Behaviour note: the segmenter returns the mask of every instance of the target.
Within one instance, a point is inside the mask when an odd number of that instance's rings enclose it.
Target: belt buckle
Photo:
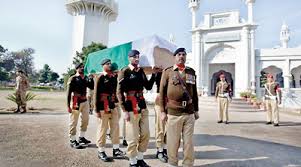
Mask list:
[[[185,107],[186,107],[187,103],[187,101],[182,101],[182,106]]]

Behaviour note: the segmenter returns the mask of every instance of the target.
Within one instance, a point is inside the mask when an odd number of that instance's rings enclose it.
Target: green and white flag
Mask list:
[[[140,54],[140,60],[139,65],[142,67],[151,67],[155,66],[163,68],[169,67],[174,63],[173,58],[173,53],[176,49],[176,46],[168,41],[155,35],[120,45],[95,52],[89,54],[85,66],[85,74],[98,73],[102,71],[102,67],[99,63],[105,58],[109,58],[112,62],[117,64],[117,69],[119,70],[125,66],[129,65],[128,56],[128,52],[133,49],[139,50]]]

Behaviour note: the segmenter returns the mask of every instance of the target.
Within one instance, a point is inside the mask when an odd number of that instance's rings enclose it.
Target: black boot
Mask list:
[[[218,121],[216,122],[218,123],[222,123],[222,120]]]
[[[21,114],[24,113],[26,113],[27,112],[26,107],[21,107],[22,109]]]
[[[82,149],[85,148],[81,145],[75,140],[70,140],[70,146],[73,148],[78,149]]]
[[[128,146],[128,144],[126,140],[124,138],[122,144],[124,146]]]
[[[165,156],[164,152],[161,152],[157,151],[156,158],[158,158],[161,162],[166,163],[167,163],[168,159],[167,156]]]
[[[137,160],[137,165],[140,167],[150,167],[143,159],[141,160]]]
[[[167,150],[167,149],[163,149],[163,153],[168,159]]]
[[[18,105],[18,108],[13,112],[15,113],[19,113],[20,111],[20,107]]]
[[[125,153],[118,148],[119,149],[113,149],[113,158],[124,158],[125,157]]]
[[[110,162],[113,160],[107,156],[105,152],[99,152],[98,150],[98,158],[103,161],[106,162]]]
[[[270,121],[265,123],[268,125],[273,123]]]
[[[87,146],[92,142],[88,140],[84,137],[79,137],[79,144],[80,144],[87,147]]]

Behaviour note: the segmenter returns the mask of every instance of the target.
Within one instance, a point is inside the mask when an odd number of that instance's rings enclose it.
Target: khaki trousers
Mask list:
[[[155,105],[154,107],[155,113],[155,130],[156,140],[156,144],[157,148],[163,148],[163,145],[167,144],[166,143],[166,122],[162,122],[160,116],[161,118],[161,114],[160,107],[159,105]]]
[[[270,100],[265,100],[265,103],[267,111],[267,122],[272,122],[272,120],[273,118],[273,122],[276,124],[280,123],[279,122],[279,112],[278,107],[277,100],[272,100],[268,99]]]
[[[26,91],[22,91],[18,90],[17,92],[16,90],[16,102],[19,108],[20,107],[26,107]]]
[[[219,112],[218,119],[219,121],[227,121],[229,120],[228,111],[228,107],[229,103],[228,98],[226,98],[218,97],[218,108]],[[225,117],[225,120],[224,119]]]
[[[137,156],[137,152],[146,152],[148,146],[150,135],[148,113],[149,115],[148,109],[143,109],[142,113],[135,116],[133,112],[129,112],[130,116],[130,122],[126,121],[126,139],[128,143],[127,152],[128,157],[130,158],[134,158]]]
[[[121,120],[123,121],[122,124],[122,137],[125,137],[126,135],[126,120],[124,119]],[[119,119],[121,119],[122,114],[122,110],[120,106],[119,107],[119,103],[115,103],[115,106],[118,106],[115,108],[117,108],[119,116]],[[123,113],[123,118],[124,118],[124,114]]]
[[[87,131],[87,128],[89,120],[89,105],[87,100],[86,102],[80,103],[79,110],[72,110],[72,113],[70,113],[70,117],[69,132],[69,136],[75,136],[76,134],[76,130],[79,116],[81,113],[81,122],[80,131],[85,132]]]
[[[178,151],[180,144],[181,138],[182,136],[183,142],[183,150],[184,156],[183,163],[183,167],[192,167],[194,162],[194,152],[193,139],[194,127],[195,121],[194,114],[190,114],[179,116],[169,115],[168,113],[167,125],[166,130],[167,128],[167,143],[168,163],[171,165],[177,166],[178,164]]]
[[[117,107],[113,110],[111,110],[111,113],[104,113],[101,118],[98,119],[99,124],[98,126],[97,135],[97,139],[96,143],[98,147],[105,147],[106,143],[106,133],[109,128],[110,128],[110,133],[112,144],[119,144],[119,114],[117,108]],[[100,111],[103,112],[105,111]]]

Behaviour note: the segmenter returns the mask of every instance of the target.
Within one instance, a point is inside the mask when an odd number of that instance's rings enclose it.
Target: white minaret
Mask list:
[[[68,13],[74,16],[73,37],[73,51],[72,53],[74,57],[76,51],[81,51],[83,47],[89,45],[93,42],[101,43],[107,46],[108,42],[109,30],[109,23],[115,21],[118,15],[118,4],[113,0],[67,0],[65,5],[67,9]]]
[[[246,3],[248,7],[248,23],[253,23],[254,19],[253,21],[253,8],[255,1],[256,0],[246,0]]]
[[[250,44],[249,46],[250,52],[249,51],[250,57],[250,84],[249,86],[251,87],[252,93],[255,93],[256,87],[256,77],[255,73],[256,73],[255,50],[255,32],[256,26],[254,26],[253,12],[253,8],[255,1],[256,0],[245,0],[245,2],[248,8],[248,20],[247,22],[250,26],[249,32]],[[259,84],[258,82],[257,84]]]
[[[288,43],[290,39],[290,32],[288,27],[284,22],[281,28],[280,36],[280,40],[282,44],[282,48],[288,48]]]
[[[195,28],[196,28],[196,13],[199,8],[200,0],[189,0],[189,7],[191,11],[192,15],[192,29]]]

